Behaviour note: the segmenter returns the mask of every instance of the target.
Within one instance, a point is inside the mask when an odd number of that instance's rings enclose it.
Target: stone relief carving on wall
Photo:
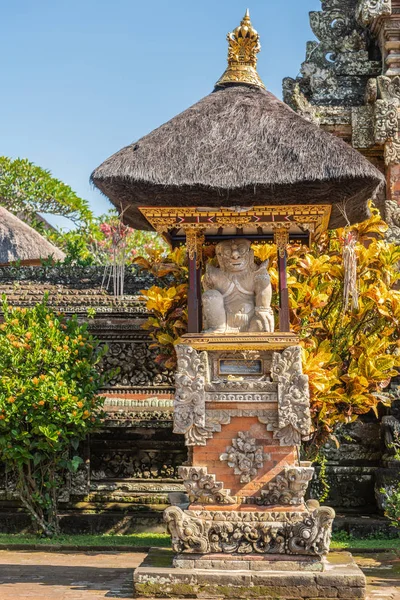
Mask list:
[[[368,104],[365,106],[353,107],[351,112],[352,134],[352,146],[355,148],[369,148],[375,145],[376,132],[375,131],[375,110],[374,105]]]
[[[390,15],[392,9],[391,4],[391,0],[359,0],[356,9],[356,16],[359,22],[366,27],[373,22],[376,18],[387,15]]]
[[[174,433],[178,433],[185,434],[186,445],[190,446],[199,444],[204,446],[207,436],[207,432],[205,428],[205,379],[207,367],[207,356],[205,352],[199,353],[189,345],[177,345],[176,349],[178,360],[178,365],[175,379],[176,383],[176,392],[174,406]]]
[[[272,381],[221,381],[217,391],[213,394],[204,391],[211,387],[216,389],[216,383],[210,384],[208,380],[208,368],[206,352],[199,353],[190,346],[177,345],[178,369],[176,375],[176,395],[174,403],[174,432],[184,434],[187,446],[204,445],[214,432],[220,431],[220,426],[229,422],[234,413],[230,410],[206,410],[207,402],[239,401],[244,402],[265,402],[278,401],[278,410],[274,417],[272,410],[265,408],[258,410],[252,409],[251,415],[247,412],[247,416],[257,416],[260,422],[267,424],[267,430],[275,432],[273,436],[279,439],[281,445],[298,445],[304,437],[309,436],[310,426],[308,379],[302,372],[301,351],[300,347],[289,347],[281,353],[273,352],[271,375]],[[238,394],[241,386],[246,387],[248,392]],[[261,393],[263,389],[268,390],[268,394]],[[235,384],[239,390],[236,394]]]
[[[220,461],[226,461],[229,467],[233,468],[235,475],[240,475],[240,483],[249,483],[257,474],[258,469],[263,468],[264,458],[263,446],[256,446],[256,441],[249,432],[243,432],[239,431],[237,437],[232,440],[232,445],[227,448],[225,453],[221,454]]]
[[[399,118],[398,113],[400,106],[400,79],[398,76],[391,78],[384,76],[380,76],[375,79],[370,79],[368,82],[365,101],[367,106],[353,107],[352,112],[352,143],[355,148],[366,148],[374,146],[376,144],[382,145],[389,144],[389,148],[384,150],[387,160],[386,164],[392,164],[398,161],[397,155],[393,150],[398,138],[398,124]]]
[[[91,479],[98,480],[121,478],[148,479],[161,479],[163,478],[174,479],[178,478],[178,467],[185,459],[185,454],[184,450],[177,452],[170,452],[168,457],[162,447],[153,450],[149,449],[144,450],[133,446],[130,450],[116,450],[103,452],[97,451],[92,458],[91,463]]]
[[[311,467],[285,467],[279,475],[278,475],[260,491],[261,497],[257,500],[257,504],[270,505],[299,505],[303,503],[305,494],[309,483],[313,476],[315,470]]]
[[[213,552],[230,554],[234,553],[245,554],[255,553],[260,554],[284,554],[322,556],[328,553],[332,523],[335,514],[332,508],[320,507],[316,501],[308,501],[308,511],[287,513],[283,512],[246,512],[232,511],[228,512],[218,511],[183,511],[176,506],[165,509],[164,518],[168,530],[172,537],[172,547],[175,552],[194,553],[208,553]]]
[[[214,474],[208,474],[206,467],[187,467],[181,466],[178,470],[178,475],[183,479],[183,484],[191,502],[195,502],[207,504],[222,504],[226,505],[235,503],[235,499],[229,495],[230,490],[224,490],[222,482],[217,482]]]
[[[379,61],[371,60],[368,53],[368,37],[365,29],[356,19],[356,8],[357,0],[323,0],[322,5],[322,10],[310,12],[310,25],[315,35],[319,41],[308,42],[305,60],[301,68],[301,76],[294,80],[300,85],[300,90],[312,105],[323,106],[355,106],[363,104],[365,86],[369,77],[378,76],[381,72],[381,65]],[[296,100],[293,96],[294,88],[292,79],[287,77],[284,81],[284,100],[295,109]]]
[[[400,208],[396,201],[391,200],[387,200],[385,204],[385,219],[389,227],[386,237],[387,241],[393,243],[400,244]],[[400,157],[400,143],[399,145],[399,159]]]
[[[281,354],[274,352],[271,375],[273,380],[278,383],[278,431],[273,435],[280,440],[281,445],[300,445],[303,438],[307,438],[311,430],[310,405],[308,377],[302,372],[301,347],[297,346],[286,348]]]
[[[398,127],[398,111],[397,104],[393,102],[389,102],[385,100],[380,99],[375,102],[375,140],[377,144],[383,144],[389,139],[397,137]]]
[[[149,349],[149,342],[142,342],[128,341],[120,342],[106,341],[109,349],[106,355],[103,357],[101,367],[105,371],[109,371],[118,367],[118,372],[116,372],[108,383],[108,387],[118,388],[123,387],[156,386],[164,385],[169,386],[173,386],[173,375],[156,364],[155,359],[157,354],[155,350]]]
[[[387,141],[385,145],[384,153],[385,161],[386,166],[394,165],[400,163],[400,141],[394,139],[390,139],[392,140]]]

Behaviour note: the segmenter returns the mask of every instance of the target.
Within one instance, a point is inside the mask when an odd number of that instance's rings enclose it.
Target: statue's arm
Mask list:
[[[266,261],[260,265],[260,267],[255,271],[254,278],[254,285],[256,301],[256,308],[270,308],[271,304],[272,296],[272,288],[268,271],[267,272],[268,261]]]
[[[207,263],[206,267],[206,271],[203,280],[203,286],[205,291],[216,288],[215,287],[215,278],[219,270],[213,266]]]

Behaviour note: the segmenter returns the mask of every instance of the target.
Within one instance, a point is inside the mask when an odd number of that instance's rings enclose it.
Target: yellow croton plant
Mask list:
[[[360,415],[373,410],[376,414],[379,402],[390,402],[390,396],[383,392],[400,368],[400,293],[398,289],[400,252],[400,247],[386,242],[383,237],[388,228],[376,208],[371,207],[371,219],[352,227],[327,232],[311,247],[290,244],[288,252],[288,279],[291,329],[300,336],[303,353],[303,367],[310,380],[311,406],[314,429],[309,448],[311,454],[315,454],[327,438],[334,435],[335,426],[353,421]],[[172,370],[176,365],[174,346],[181,335],[186,331],[187,315],[187,267],[184,248],[175,250],[167,256],[155,251],[149,261],[139,257],[135,262],[158,277],[161,284],[141,292],[152,314],[145,326],[149,331],[158,350],[157,362]],[[344,310],[343,292],[344,284],[343,246],[349,233],[356,237],[358,308]],[[273,305],[278,306],[277,292],[278,278],[275,246],[270,244],[253,246],[257,260],[270,260],[269,269],[275,296]],[[205,247],[205,261],[213,259],[213,247]]]

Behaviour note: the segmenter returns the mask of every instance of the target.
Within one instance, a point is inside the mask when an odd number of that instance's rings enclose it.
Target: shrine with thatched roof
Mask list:
[[[65,258],[65,254],[58,248],[52,244],[35,230],[5,208],[0,205],[0,266],[5,266],[17,261],[22,265],[40,265],[42,259],[47,259],[51,257],[56,261],[61,261]]]

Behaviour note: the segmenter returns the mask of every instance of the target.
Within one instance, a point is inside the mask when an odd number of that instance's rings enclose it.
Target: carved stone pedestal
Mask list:
[[[178,363],[174,412],[174,431],[185,435],[185,442],[189,449],[189,460],[179,470],[187,495],[187,505],[171,506],[164,511],[164,519],[172,539],[172,549],[175,554],[165,568],[155,561],[153,552],[146,563],[135,571],[136,595],[152,596],[255,598],[363,598],[365,584],[364,577],[355,565],[347,560],[345,571],[328,564],[324,557],[328,554],[334,511],[313,500],[305,502],[305,494],[314,470],[310,465],[299,461],[299,446],[311,429],[308,377],[302,373],[301,350],[294,335],[281,333],[256,335],[248,333],[233,336],[199,335],[185,338],[185,344],[177,346]]]
[[[172,564],[173,554],[170,550],[163,550],[152,548],[141,566],[136,569],[134,576],[136,596],[162,598],[226,598],[233,599],[262,598],[266,600],[330,600],[334,599],[349,600],[365,598],[365,577],[353,560],[349,553],[342,552],[325,559],[323,573],[312,569],[299,569],[297,558],[292,570],[272,570],[270,561],[267,569],[260,568],[261,561],[249,561],[244,556],[243,567],[238,569],[235,562],[229,559],[223,562],[218,559],[211,558],[209,566],[200,568],[191,564],[183,568],[174,568]]]

